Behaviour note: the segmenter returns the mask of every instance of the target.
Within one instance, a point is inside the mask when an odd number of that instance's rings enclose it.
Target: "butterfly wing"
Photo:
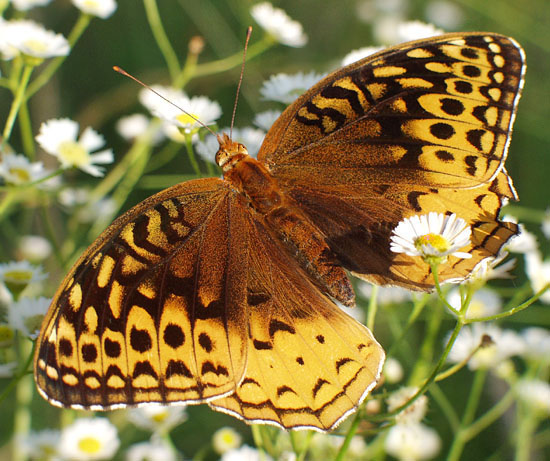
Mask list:
[[[316,287],[305,272],[272,235],[262,222],[249,215],[249,239],[250,257],[248,269],[248,289],[249,330],[246,372],[235,393],[208,403],[215,409],[229,413],[247,421],[273,424],[286,429],[310,428],[323,431],[332,429],[359,405],[378,380],[384,359],[384,352],[367,328],[343,312]]]
[[[204,179],[177,185],[146,200],[115,221],[79,259],[58,290],[42,327],[35,358],[35,375],[39,391],[54,404],[92,409],[108,409],[145,402],[170,402],[197,403],[232,392],[244,373],[247,343],[246,318],[246,265],[248,248],[239,241],[244,221],[230,216],[231,203],[236,194],[220,179]]]
[[[288,107],[266,136],[258,157],[277,179],[281,188],[291,196],[324,232],[332,248],[346,268],[367,279],[379,283],[394,283],[411,288],[425,289],[433,285],[428,266],[407,256],[392,254],[389,250],[390,231],[404,218],[433,211],[458,214],[473,227],[472,259],[460,261],[451,260],[440,276],[442,280],[466,275],[484,258],[494,255],[517,230],[515,224],[499,222],[498,214],[503,201],[517,196],[503,167],[525,72],[523,52],[517,43],[507,37],[486,33],[450,34],[400,45],[359,61],[328,76]]]

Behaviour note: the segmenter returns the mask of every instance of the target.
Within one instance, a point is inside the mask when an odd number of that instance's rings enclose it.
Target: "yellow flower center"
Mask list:
[[[17,180],[13,181],[18,184],[19,183],[23,183],[28,182],[31,178],[30,174],[29,174],[28,170],[27,170],[23,168],[10,168],[9,173]]]
[[[24,285],[27,285],[33,277],[33,272],[26,270],[13,270],[4,272],[4,280],[8,283]]]
[[[449,250],[450,245],[447,239],[438,234],[429,233],[419,237],[415,241],[415,248],[420,249],[425,245],[430,245],[439,252],[443,253]]]
[[[85,148],[78,143],[74,141],[64,141],[59,147],[59,156],[63,164],[66,165],[76,166],[77,167],[85,165],[89,163],[89,154]]]
[[[167,419],[168,415],[168,412],[160,412],[154,415],[153,415],[151,419],[156,423],[159,424],[163,422]]]
[[[26,47],[30,50],[31,50],[35,53],[40,54],[44,52],[48,49],[45,43],[41,41],[37,40],[27,40],[25,43]]]
[[[99,452],[101,448],[101,444],[99,440],[95,438],[91,437],[85,437],[80,439],[78,443],[78,448],[84,453],[90,454],[94,454]]]
[[[84,5],[89,8],[97,8],[99,5],[97,0],[88,0],[84,2]]]
[[[191,114],[181,113],[181,114],[176,117],[176,118],[181,124],[186,125],[190,125],[190,127],[197,123],[197,119],[200,118],[195,114]]]

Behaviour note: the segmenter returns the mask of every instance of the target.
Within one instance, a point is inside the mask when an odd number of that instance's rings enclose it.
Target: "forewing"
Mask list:
[[[54,404],[79,408],[106,409],[149,402],[197,403],[233,392],[244,372],[247,342],[246,319],[246,272],[248,253],[247,241],[239,240],[245,223],[241,215],[232,216],[231,211],[236,195],[222,180],[208,179],[187,182],[168,189],[146,200],[115,221],[79,259],[55,295],[38,339],[35,360],[35,377],[40,392]]]
[[[385,354],[368,329],[344,313],[314,286],[305,272],[271,235],[261,222],[249,215],[249,233],[250,263],[248,269],[248,291],[249,330],[246,372],[236,392],[226,397],[208,403],[215,409],[229,413],[250,422],[274,424],[286,429],[308,428],[323,431],[332,429],[360,404],[379,378]]]

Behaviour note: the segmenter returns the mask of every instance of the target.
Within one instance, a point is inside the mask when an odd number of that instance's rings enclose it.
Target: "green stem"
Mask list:
[[[434,284],[437,292],[440,299],[446,307],[458,317],[460,316],[460,313],[448,303],[443,293],[439,282],[438,271],[438,264],[430,264],[431,270],[434,280]]]
[[[350,444],[358,429],[361,421],[361,412],[358,410],[354,416],[353,420],[349,429],[345,437],[344,441],[337,454],[335,461],[343,461],[349,448]]]
[[[23,147],[23,151],[27,157],[32,161],[35,157],[35,147],[29,111],[28,106],[25,101],[20,108],[19,115],[18,119],[21,136]]]
[[[177,80],[180,70],[180,65],[176,54],[167,36],[160,17],[156,0],[144,0],[144,5],[148,21],[157,44],[165,59],[173,84]]]
[[[202,177],[202,172],[201,174],[200,168],[195,155],[193,146],[192,141],[192,135],[186,135],[185,138],[185,143],[188,156],[189,159],[192,167],[197,177]]]
[[[2,136],[3,137],[0,151],[1,149],[2,151],[10,137],[19,109],[24,99],[25,91],[29,82],[34,67],[30,65],[25,65],[19,84],[15,92],[14,98],[4,128]],[[0,156],[2,155],[1,151]]]
[[[437,383],[433,383],[429,390],[430,394],[434,400],[439,406],[446,418],[453,432],[457,431],[460,425],[460,422],[455,410],[448,398]]]
[[[378,305],[377,300],[377,296],[379,287],[375,285],[372,285],[372,289],[368,307],[367,312],[367,320],[366,324],[368,328],[372,331],[374,328],[375,319]]]
[[[222,59],[204,64],[200,64],[195,68],[194,77],[198,77],[223,72],[231,69],[240,66],[242,62],[242,52],[239,52]],[[249,46],[247,52],[247,59],[249,60],[256,56],[261,54],[276,43],[269,36],[265,36],[263,39]]]
[[[15,442],[13,445],[13,461],[26,461],[28,458],[26,454],[22,449],[22,445],[21,440],[26,438],[30,432],[31,424],[31,416],[30,405],[32,400],[33,390],[33,382],[31,374],[20,375],[17,385],[15,395],[14,433]],[[27,355],[27,360],[25,364],[25,371],[30,364],[29,357],[32,359],[32,348],[27,340],[20,337],[18,340],[22,353]]]
[[[544,293],[550,289],[550,283],[548,283],[532,297],[528,300],[516,307],[504,312],[491,316],[465,320],[465,323],[484,322],[488,321],[492,321],[507,317],[512,315],[527,308],[528,307],[541,297]]]
[[[524,405],[520,404],[517,412],[518,424],[516,436],[516,440],[515,461],[527,461],[531,460],[531,447],[534,433],[539,423],[539,419],[529,410]]]
[[[65,60],[67,56],[61,56],[52,60],[38,76],[32,82],[25,96],[25,100],[27,100],[31,97],[50,80],[53,75]],[[82,13],[79,17],[75,25],[71,31],[67,39],[71,48],[72,49],[91,21],[92,16]]]
[[[480,398],[482,393],[485,380],[487,374],[487,370],[478,370],[475,374],[472,386],[461,423],[461,426],[454,438],[447,458],[448,461],[458,461],[463,451],[465,444],[470,440],[464,437],[464,428],[468,427],[473,420],[478,407]]]
[[[427,303],[430,297],[429,295],[425,295],[419,300],[415,300],[412,311],[409,317],[405,326],[402,330],[397,338],[392,341],[392,344],[387,353],[388,358],[389,357],[393,356],[395,351],[401,344],[403,340],[408,333],[423,310]]]

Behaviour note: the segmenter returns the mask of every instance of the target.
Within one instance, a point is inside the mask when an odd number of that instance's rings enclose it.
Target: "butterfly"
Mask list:
[[[502,204],[517,197],[504,165],[525,70],[523,50],[513,39],[491,33],[455,33],[402,44],[365,58],[327,76],[289,106],[269,130],[256,160],[247,154],[246,147],[221,134],[216,159],[224,178],[199,179],[178,184],[143,201],[113,222],[81,256],[56,292],[38,338],[34,367],[39,392],[53,404],[80,409],[105,410],[150,403],[207,404],[251,423],[268,423],[287,429],[331,430],[358,407],[380,378],[385,353],[368,329],[342,311],[335,301],[352,307],[356,298],[347,273],[379,285],[396,285],[415,290],[431,290],[435,284],[429,266],[420,258],[390,252],[390,233],[403,218],[430,212],[455,213],[473,228],[468,260],[451,257],[439,269],[440,281],[465,279],[482,262],[494,257],[518,230],[517,225],[497,219]]]

